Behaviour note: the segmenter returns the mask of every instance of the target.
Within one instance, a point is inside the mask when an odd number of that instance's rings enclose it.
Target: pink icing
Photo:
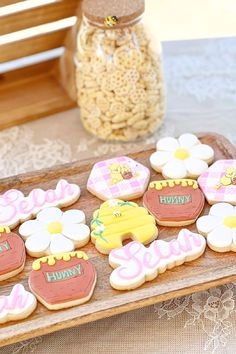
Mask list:
[[[112,250],[110,256],[114,263],[120,266],[115,271],[117,276],[122,280],[134,280],[142,275],[146,273],[146,269],[155,271],[161,262],[168,264],[169,260],[171,262],[180,257],[183,258],[191,252],[200,250],[203,245],[204,239],[203,237],[187,230],[182,230],[177,239],[167,242],[160,240],[155,241],[147,248],[137,241],[134,241],[119,249]]]
[[[79,197],[79,187],[74,184],[70,184],[65,180],[61,179],[58,183],[55,190],[49,190],[45,191],[41,189],[33,189],[26,198],[20,191],[12,189],[6,192],[0,196],[0,224],[9,226],[20,221],[20,219],[26,219],[31,216],[32,213],[37,212],[45,207],[54,206],[58,206],[66,200],[68,203],[69,199],[73,200],[78,194]]]
[[[14,310],[21,310],[27,307],[29,298],[29,293],[25,291],[24,287],[20,284],[16,284],[13,288],[9,296],[0,296],[0,314]]]

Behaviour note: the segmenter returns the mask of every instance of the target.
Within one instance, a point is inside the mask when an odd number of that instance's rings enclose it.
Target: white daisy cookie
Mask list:
[[[70,252],[87,244],[90,238],[90,229],[85,223],[85,215],[83,211],[73,209],[63,212],[59,208],[53,207],[46,208],[38,213],[36,219],[27,221],[22,224],[19,229],[19,233],[25,242],[27,253],[33,257],[40,257],[53,254],[68,252]]]
[[[157,151],[151,155],[150,162],[153,169],[161,173],[167,179],[196,178],[198,177],[207,170],[208,166],[214,159],[214,150],[209,146],[201,143],[195,135],[187,133],[182,135],[177,139],[170,137],[162,138],[157,142],[156,147]]]
[[[236,252],[236,207],[235,207],[228,203],[217,203],[210,208],[209,215],[201,216],[197,221],[196,225],[199,233],[206,237],[208,246],[213,250],[217,252],[225,252],[232,251]]]

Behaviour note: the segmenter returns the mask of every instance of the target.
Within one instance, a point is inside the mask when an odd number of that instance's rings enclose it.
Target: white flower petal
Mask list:
[[[190,157],[190,158],[185,159],[184,162],[186,168],[190,177],[197,177],[201,175],[203,173],[208,169],[208,167],[207,163],[201,160],[193,158]]]
[[[173,151],[179,148],[180,147],[179,144],[178,140],[172,137],[167,137],[159,140],[156,145],[157,150],[166,151]]]
[[[163,166],[171,159],[172,159],[172,153],[168,151],[158,151],[154,153],[153,153],[150,158],[150,162],[152,167],[156,170],[160,171]]]
[[[74,244],[72,241],[60,234],[53,234],[51,238],[50,250],[51,254],[68,252],[73,251],[75,247],[74,248]]]
[[[63,213],[59,208],[53,207],[49,207],[44,209],[37,214],[37,220],[38,220],[44,223],[47,223],[55,221],[59,221],[61,218],[63,214]]]
[[[222,223],[222,220],[216,217],[210,215],[206,215],[201,217],[197,220],[196,224],[198,231],[205,236],[215,228],[219,225],[223,224]]]
[[[31,253],[39,253],[37,254],[44,252],[48,249],[50,242],[51,238],[49,233],[45,231],[43,232],[40,231],[40,232],[34,234],[28,238],[27,239],[25,243],[25,246],[28,252],[29,251]]]
[[[200,144],[192,147],[189,152],[191,157],[205,161],[208,161],[213,159],[214,155],[214,150],[209,146],[204,144]]]
[[[63,235],[74,241],[75,241],[76,245],[81,246],[86,245],[90,238],[90,229],[87,225],[83,224],[67,224],[69,225],[65,225],[63,229]]]
[[[200,144],[200,142],[196,136],[192,134],[188,133],[184,134],[182,134],[179,138],[179,143],[181,148],[190,149],[194,146]]]
[[[167,178],[177,179],[184,178],[187,176],[187,171],[183,162],[183,160],[176,159],[172,159],[163,167],[162,172],[163,176]]]
[[[23,237],[21,238],[25,239],[41,230],[43,230],[44,226],[40,221],[36,220],[29,220],[25,222],[19,227],[19,234]]]
[[[78,210],[72,209],[74,210],[69,210],[63,213],[63,215],[61,219],[62,224],[66,224],[73,223],[77,224],[84,223],[86,222],[85,217],[84,211]]]
[[[236,229],[233,229],[232,233],[233,231],[233,239],[232,243],[231,248],[232,251],[236,252]]]
[[[216,203],[218,204],[214,204],[210,209],[209,214],[215,216],[219,217],[222,221],[223,217],[235,215],[234,214],[235,209],[234,208],[231,204],[227,203]]]
[[[231,248],[233,240],[233,234],[232,229],[228,228],[223,225],[220,226],[216,228],[208,234],[207,241],[208,246],[212,249],[219,252],[226,252],[231,250]]]

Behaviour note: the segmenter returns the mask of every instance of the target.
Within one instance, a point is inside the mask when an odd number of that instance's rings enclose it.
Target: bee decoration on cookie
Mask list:
[[[115,16],[109,16],[104,20],[104,24],[106,28],[111,28],[117,25],[118,21],[118,18]]]

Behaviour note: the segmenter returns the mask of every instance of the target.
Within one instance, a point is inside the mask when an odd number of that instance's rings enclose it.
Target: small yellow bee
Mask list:
[[[115,16],[109,16],[104,20],[104,24],[106,28],[110,28],[115,26],[118,22],[118,18]]]

